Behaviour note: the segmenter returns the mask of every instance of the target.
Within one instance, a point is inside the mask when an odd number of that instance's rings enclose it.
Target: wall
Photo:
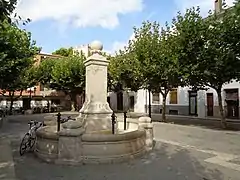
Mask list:
[[[189,92],[187,91],[192,90],[188,87],[178,87],[178,104],[169,104],[170,100],[170,94],[168,94],[166,101],[166,113],[168,114],[170,110],[177,110],[179,115],[189,115]],[[214,117],[220,117],[219,110],[218,99],[216,91],[212,88],[208,88],[208,90],[199,90],[197,93],[197,111],[198,117],[202,118],[207,117],[207,99],[206,94],[209,93],[213,93],[214,103]],[[144,113],[148,111],[148,91],[141,89],[143,90],[140,90],[135,94],[136,100],[134,111],[140,113]],[[224,84],[222,91],[222,96],[223,100],[222,102],[224,107],[226,108],[225,95],[226,97],[225,91],[223,90],[230,89],[238,89],[240,96],[240,83],[235,81],[232,82],[227,84]],[[152,107],[152,112],[155,113],[160,113],[160,109],[162,109],[162,102],[163,98],[161,94],[160,95],[160,103],[158,104],[151,103]],[[152,100],[152,93],[151,95],[151,102]]]
[[[122,92],[123,94],[123,108],[124,112],[126,109],[126,111],[128,110],[130,101],[129,101],[130,96],[134,96],[135,103],[136,101],[136,93],[132,92],[128,92],[124,91]],[[113,111],[117,111],[117,93],[113,92],[108,92],[108,97],[110,97],[110,106]]]

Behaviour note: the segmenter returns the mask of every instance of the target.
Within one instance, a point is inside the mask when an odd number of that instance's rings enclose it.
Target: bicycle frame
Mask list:
[[[43,123],[40,123],[37,127],[37,124],[29,125],[30,126],[28,132],[29,133],[31,137],[36,133],[36,130],[42,126],[43,126]],[[39,123],[39,122],[38,121],[38,123]]]

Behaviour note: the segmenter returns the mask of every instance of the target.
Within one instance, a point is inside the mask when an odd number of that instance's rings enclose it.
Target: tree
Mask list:
[[[130,52],[128,52],[126,48],[124,50],[120,50],[115,56],[110,57],[110,63],[108,67],[108,91],[118,92],[120,91],[124,91],[126,92],[128,97],[129,97],[129,90],[136,92],[142,87],[142,80],[138,77],[134,75],[135,68],[138,68],[133,63],[137,61],[131,61],[132,55]],[[126,110],[129,110],[129,103],[128,105]]]
[[[139,90],[142,85],[142,81],[136,76],[134,76],[134,72],[136,67],[133,63],[135,62],[128,59],[132,57],[132,56],[126,49],[123,51],[119,51],[116,55],[109,58],[110,63],[108,67],[108,84],[109,91],[112,91],[117,92],[121,90],[128,90],[135,91]]]
[[[58,59],[52,58],[47,58],[40,62],[39,66],[35,66],[34,69],[35,67],[35,77],[37,80],[37,81],[46,86],[50,87],[50,83],[52,80],[52,72],[54,67],[56,63],[57,60],[58,62]]]
[[[6,21],[3,21],[0,27],[0,61],[1,65],[0,70],[0,89],[4,92],[8,92],[10,97],[13,97],[16,90],[22,89],[23,77],[24,71],[32,66],[34,62],[33,57],[40,49],[35,46],[35,42],[31,40],[31,35],[30,33],[20,29],[14,24],[11,24]],[[12,102],[12,98],[11,99]]]
[[[165,29],[161,28],[157,22],[150,22],[146,21],[148,22],[144,22],[140,28],[134,28],[135,39],[129,42],[128,49],[130,57],[130,61],[134,66],[134,77],[140,80],[140,78],[142,83],[141,87],[149,90],[149,115],[151,118],[151,92],[161,93],[163,97],[163,102],[162,121],[166,121],[165,111],[166,103],[166,99],[167,95],[172,88],[178,87],[180,84],[180,77],[175,45],[175,33],[171,32],[171,28],[167,25]]]
[[[53,52],[52,54],[64,56],[66,57],[74,55],[73,54],[73,48],[71,47],[69,48],[61,48]]]
[[[13,104],[13,102],[22,96],[22,92],[28,88],[35,86],[37,83],[35,76],[35,72],[33,66],[32,67],[30,63],[29,66],[24,69],[22,69],[22,71],[20,75],[14,79],[14,81],[10,82],[4,86],[6,87],[5,88],[1,90],[1,95],[2,95],[9,98],[10,100],[10,107],[9,111],[11,115],[12,114]],[[17,91],[19,91],[20,92],[18,96],[17,97],[15,93]],[[30,58],[29,61],[31,61]]]
[[[0,3],[0,22],[4,22],[2,21],[7,20],[9,22],[11,22],[11,20],[10,16],[13,12],[16,6],[17,2],[17,0],[1,0]]]
[[[33,62],[33,57],[39,50],[39,48],[35,46],[35,41],[31,41],[31,33],[28,32],[24,30],[19,29],[16,25],[9,24],[9,23],[5,21],[0,28],[0,61],[1,65],[0,70],[0,88],[4,88],[5,84],[12,82],[15,78],[19,76],[23,69]],[[30,58],[31,60],[28,59]]]
[[[81,53],[80,55],[74,56],[65,57],[54,59],[50,59],[50,58],[45,60],[37,67],[37,71],[36,71],[38,81],[44,85],[45,85],[50,88],[64,92],[71,97],[72,104],[76,110],[77,106],[77,103],[76,96],[81,94],[84,92],[85,84],[85,67],[83,62],[85,58]]]
[[[221,13],[221,17],[217,14],[211,14],[207,19],[203,19],[199,14],[200,10],[193,8],[186,11],[185,16],[179,13],[174,23],[178,34],[179,60],[182,68],[185,73],[185,79],[188,84],[198,89],[201,88],[212,87],[217,93],[218,97],[219,109],[221,117],[221,123],[223,128],[227,127],[221,92],[223,84],[230,82],[238,77],[240,72],[239,49],[236,50],[235,46],[240,43],[238,38],[240,31],[235,27],[239,26],[236,20],[236,14],[232,13],[232,9],[228,9]]]

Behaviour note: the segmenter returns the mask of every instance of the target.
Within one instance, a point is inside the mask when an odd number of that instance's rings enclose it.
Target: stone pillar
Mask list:
[[[83,152],[82,146],[82,142],[81,137],[84,132],[84,129],[79,122],[75,121],[68,121],[62,125],[63,129],[57,134],[59,134],[58,149],[58,159],[55,163],[72,165],[81,164],[82,162],[82,150]]]
[[[84,63],[86,67],[86,84],[85,88],[86,92],[85,96],[85,101],[81,110],[80,111],[80,117],[77,119],[81,119],[85,127],[86,133],[89,133],[103,131],[111,131],[111,117],[112,111],[107,101],[107,67],[109,63],[105,56],[101,56],[101,51],[103,47],[101,43],[97,41],[95,41],[89,45],[91,49],[93,54],[89,57],[87,59]]]
[[[149,151],[153,149],[153,124],[151,122],[151,118],[147,117],[140,117],[138,121],[139,123],[139,129],[144,129],[146,132],[146,150]]]

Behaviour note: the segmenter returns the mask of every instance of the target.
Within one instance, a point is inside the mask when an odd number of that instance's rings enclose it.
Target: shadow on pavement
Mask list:
[[[206,168],[203,163],[199,161],[196,157],[186,150],[177,147],[164,144],[157,142],[153,151],[140,159],[131,160],[130,162],[118,164],[98,165],[70,166],[64,166],[49,164],[42,162],[32,154],[27,154],[21,157],[19,155],[18,150],[19,142],[13,140],[12,145],[16,176],[21,180],[96,180],[169,180],[187,180],[185,179],[194,180],[223,180],[223,176],[221,172],[215,169]]]

